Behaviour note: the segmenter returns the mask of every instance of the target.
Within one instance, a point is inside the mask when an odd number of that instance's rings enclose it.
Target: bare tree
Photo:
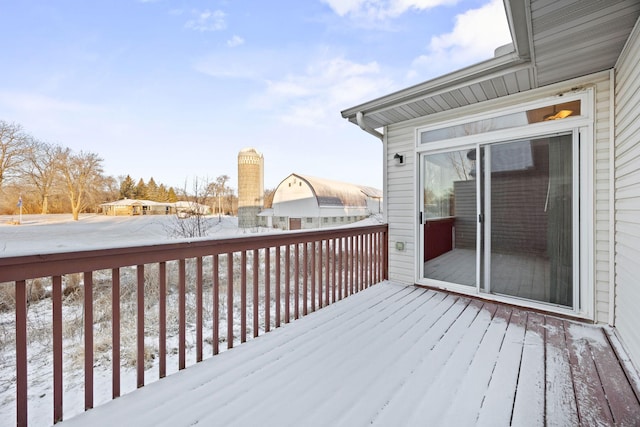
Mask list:
[[[221,175],[216,178],[216,181],[208,185],[208,190],[211,195],[217,200],[217,212],[219,216],[223,213],[223,202],[228,189],[226,184],[231,178],[227,175]]]
[[[60,176],[58,166],[64,150],[59,146],[49,144],[35,140],[31,140],[25,155],[25,160],[23,164],[22,173],[25,178],[35,187],[40,205],[42,214],[47,214],[49,210],[49,198],[52,194],[56,181]]]
[[[471,161],[468,159],[463,151],[455,151],[448,154],[451,164],[457,175],[459,180],[465,181],[471,179],[470,174],[472,167]]]
[[[188,203],[184,206],[177,206],[175,219],[167,229],[168,233],[175,237],[204,237],[213,226],[212,220],[208,217],[209,209],[208,203],[211,196],[211,191],[214,187],[213,183],[203,182],[196,178],[194,182],[191,196],[186,189],[186,183],[183,192],[183,197]]]
[[[95,191],[101,191],[104,179],[103,175],[102,159],[96,154],[82,151],[78,154],[73,154],[69,148],[62,150],[59,164],[72,210],[73,219],[78,220],[80,212],[84,210],[95,195]]]
[[[0,120],[0,190],[4,182],[14,174],[18,174],[20,165],[24,161],[24,157],[28,148],[28,144],[29,136],[23,132],[22,128],[19,124],[10,123]]]

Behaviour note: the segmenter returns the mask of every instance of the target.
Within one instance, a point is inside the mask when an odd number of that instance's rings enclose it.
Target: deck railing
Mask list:
[[[15,364],[17,425],[27,425],[28,416],[28,356],[29,340],[27,322],[30,300],[29,289],[34,280],[46,281],[51,301],[51,340],[53,412],[52,422],[63,420],[63,356],[64,334],[63,303],[75,275],[81,310],[82,348],[84,363],[84,410],[94,407],[94,331],[106,325],[93,318],[97,293],[110,295],[107,329],[111,339],[111,399],[121,395],[121,337],[125,314],[121,313],[121,306],[134,298],[135,324],[135,364],[136,387],[145,385],[145,363],[149,352],[145,342],[151,333],[157,345],[157,374],[159,379],[167,375],[168,328],[175,330],[175,318],[167,319],[167,306],[175,303],[177,314],[177,371],[187,367],[187,328],[194,335],[195,363],[203,360],[205,346],[211,346],[210,355],[219,354],[221,341],[229,350],[238,342],[246,342],[249,328],[253,337],[335,302],[387,278],[387,225],[256,235],[245,237],[64,253],[0,258],[0,284],[15,287]],[[146,328],[145,321],[151,309],[158,323]],[[126,297],[121,292],[130,276],[133,293]],[[203,311],[204,306],[210,307],[210,319],[207,325]],[[151,287],[157,290],[151,294],[147,290]],[[174,343],[176,337],[168,336]]]

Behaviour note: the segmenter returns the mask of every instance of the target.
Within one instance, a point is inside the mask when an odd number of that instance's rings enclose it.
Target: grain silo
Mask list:
[[[263,155],[254,148],[245,148],[239,152],[238,157],[238,224],[240,228],[245,228],[256,227],[258,224],[258,213],[263,209],[264,197],[264,162]]]

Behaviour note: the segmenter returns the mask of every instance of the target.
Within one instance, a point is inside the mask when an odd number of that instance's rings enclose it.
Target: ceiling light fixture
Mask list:
[[[573,114],[573,110],[568,110],[564,109],[556,112],[555,105],[554,107],[554,111],[552,114],[548,114],[543,117],[543,121],[546,121],[563,119]]]

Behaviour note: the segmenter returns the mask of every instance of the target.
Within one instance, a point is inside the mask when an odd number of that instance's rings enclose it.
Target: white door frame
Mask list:
[[[574,262],[574,300],[573,309],[569,309],[529,300],[517,300],[519,305],[564,313],[587,318],[594,318],[594,278],[591,266],[594,258],[594,238],[592,229],[594,200],[593,194],[594,160],[593,148],[594,96],[593,89],[589,88],[563,98],[551,97],[532,102],[517,105],[510,109],[502,109],[491,112],[449,121],[416,130],[416,165],[417,169],[415,187],[416,197],[419,202],[416,207],[418,219],[423,208],[423,155],[475,146],[477,151],[481,145],[562,134],[573,133],[574,195],[580,195],[574,198],[574,218],[580,218],[573,224]],[[560,102],[567,102],[573,100],[581,100],[581,116],[495,131],[476,134],[453,139],[420,144],[420,134],[425,131],[474,121]],[[477,279],[476,288],[431,280],[424,278],[424,244],[423,240],[424,226],[421,222],[416,229],[416,243],[419,248],[415,252],[417,268],[416,273],[416,283],[423,284],[452,291],[479,295],[486,298],[513,303],[513,299],[491,294],[480,289],[481,281]],[[480,280],[480,258],[481,232],[478,226],[476,276]],[[480,185],[478,184],[477,197],[478,215],[480,215]]]

